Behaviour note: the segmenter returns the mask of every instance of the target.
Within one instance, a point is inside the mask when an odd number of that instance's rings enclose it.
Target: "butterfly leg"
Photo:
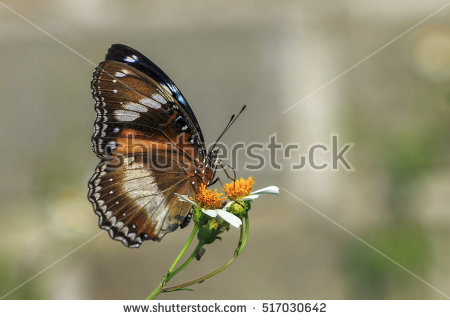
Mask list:
[[[209,187],[213,185],[218,181],[221,179],[218,177],[208,183],[207,187]]]
[[[219,159],[221,168],[222,168],[226,175],[228,179],[235,181],[236,179],[236,170],[230,165],[222,160]],[[225,165],[230,168],[233,172],[233,178],[231,178],[231,177],[223,165]]]

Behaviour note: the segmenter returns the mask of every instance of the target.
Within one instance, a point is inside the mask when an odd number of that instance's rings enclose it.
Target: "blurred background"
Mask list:
[[[346,155],[355,170],[293,170],[289,167],[299,159],[284,159],[278,154],[284,169],[247,172],[239,162],[238,175],[255,177],[256,188],[274,184],[283,188],[279,196],[264,196],[252,206],[250,239],[242,255],[228,270],[189,291],[161,295],[160,299],[444,299],[443,295],[386,259],[316,212],[310,205],[449,296],[450,292],[450,152],[449,148],[450,94],[450,9],[443,0],[305,1],[157,1],[19,1],[6,0],[0,4],[0,93],[1,101],[0,134],[1,163],[0,170],[0,295],[8,299],[143,299],[156,287],[189,235],[190,227],[166,236],[161,243],[145,242],[140,249],[128,249],[102,232],[98,237],[97,217],[87,199],[87,182],[97,163],[90,141],[95,114],[89,86],[94,66],[24,20],[28,19],[96,64],[100,62],[111,43],[125,43],[137,49],[159,65],[172,78],[192,106],[208,143],[217,138],[231,114],[247,103],[248,109],[225,137],[223,142],[268,142],[269,135],[276,133],[278,142],[299,144],[303,152],[313,143],[329,144],[332,134],[338,134],[340,144],[354,143]],[[232,255],[239,233],[230,230],[221,241],[207,247],[201,262],[194,262],[170,283],[178,284],[208,273],[225,263]]]

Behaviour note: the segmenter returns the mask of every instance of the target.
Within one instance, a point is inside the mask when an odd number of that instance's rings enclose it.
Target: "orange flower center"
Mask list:
[[[216,188],[214,191],[213,191],[206,189],[206,186],[202,183],[200,187],[196,196],[196,200],[203,208],[208,209],[215,209],[222,208],[222,201],[226,199],[226,197],[220,198],[224,194],[222,193],[218,193]]]
[[[223,191],[228,195],[228,197],[234,200],[248,196],[252,190],[252,185],[253,185],[255,181],[250,177],[246,180],[241,177],[240,179],[233,182],[227,184],[223,187]]]

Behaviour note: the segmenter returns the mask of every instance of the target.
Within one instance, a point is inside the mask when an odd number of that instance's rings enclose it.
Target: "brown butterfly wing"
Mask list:
[[[89,199],[93,203],[94,209],[99,218],[99,226],[108,231],[112,238],[123,242],[126,246],[137,247],[146,239],[159,240],[168,232],[175,231],[182,222],[190,209],[190,205],[185,202],[179,202],[174,192],[182,194],[194,195],[193,189],[190,180],[186,175],[179,172],[171,173],[149,169],[146,162],[138,156],[122,158],[123,164],[118,157],[110,160],[104,160],[100,162],[89,183]]]
[[[168,232],[176,230],[188,214],[190,207],[188,203],[180,202],[174,192],[193,196],[201,183],[208,183],[212,175],[211,165],[205,157],[203,139],[197,121],[174,96],[171,91],[143,72],[123,62],[108,60],[101,63],[94,72],[91,86],[96,104],[97,117],[95,123],[95,129],[92,139],[93,150],[101,160],[89,182],[89,198],[99,219],[99,226],[108,231],[113,239],[122,241],[126,246],[137,247],[146,239],[159,240]]]

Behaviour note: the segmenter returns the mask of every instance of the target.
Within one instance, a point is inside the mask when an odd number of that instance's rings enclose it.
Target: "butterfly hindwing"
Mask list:
[[[190,209],[188,203],[178,201],[177,197],[173,196],[174,192],[193,195],[193,191],[189,179],[181,173],[177,172],[171,174],[163,171],[150,171],[146,164],[137,157],[116,158],[101,161],[89,183],[89,199],[93,203],[94,209],[99,218],[99,224],[101,228],[108,230],[111,237],[122,242],[129,247],[137,247],[146,239],[159,240],[168,232],[175,231],[182,222]]]

